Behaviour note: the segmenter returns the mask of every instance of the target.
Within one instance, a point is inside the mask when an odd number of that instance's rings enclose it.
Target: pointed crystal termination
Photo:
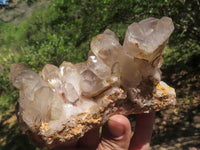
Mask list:
[[[121,47],[122,47],[120,43],[119,42],[118,38],[116,37],[115,33],[108,29],[104,31],[104,33],[97,36],[92,39],[91,45],[91,49],[94,54],[95,55],[99,58],[107,65],[110,67],[114,66],[112,65],[119,61],[119,56],[121,52]]]
[[[46,82],[41,79],[40,76],[33,71],[24,64],[20,63],[16,64],[11,65],[11,72],[9,75],[9,77],[12,81],[15,86],[20,89],[20,101],[19,99],[21,119],[30,127],[32,128],[35,126],[39,126],[41,121],[41,120],[45,121],[49,120],[48,111],[49,111],[49,107],[51,104],[53,93],[53,92]]]
[[[114,32],[108,29],[101,34],[93,38],[91,44],[91,49],[88,54],[88,58],[87,63],[82,63],[74,64],[64,61],[59,67],[49,64],[45,65],[42,71],[38,75],[24,64],[20,63],[12,65],[9,77],[15,87],[20,90],[19,107],[19,120],[22,130],[29,135],[32,140],[39,142],[41,147],[53,148],[61,144],[70,144],[75,142],[91,129],[102,126],[112,114],[121,114],[126,115],[131,114],[146,113],[159,110],[171,105],[175,105],[175,90],[160,80],[161,76],[160,68],[163,61],[161,54],[170,35],[174,29],[173,24],[171,19],[167,17],[160,18],[162,19],[148,18],[138,23],[134,23],[128,27],[123,46],[120,43]]]
[[[162,52],[169,37],[173,31],[174,30],[174,26],[172,22],[171,18],[166,17],[162,17],[160,20],[155,18],[150,18],[143,20],[142,21],[138,23],[134,23],[129,26],[127,31],[126,34],[124,42],[124,49],[127,54],[131,57],[136,57],[142,59],[144,59],[150,62],[151,62],[161,55]]]
[[[62,82],[60,81],[60,77],[59,68],[53,65],[49,64],[48,64],[44,66],[43,70],[39,73],[42,79],[47,82],[52,89],[52,90],[56,91],[54,90],[61,91],[62,89]]]
[[[122,77],[122,85],[127,89],[137,88],[143,80],[149,80],[155,87],[160,81],[161,77],[161,73],[160,68],[163,62],[162,56],[161,55],[167,42],[170,35],[174,29],[174,27],[171,18],[166,17],[162,17],[160,20],[155,18],[149,18],[142,21],[138,23],[134,23],[129,26],[126,34],[123,46],[124,56],[122,54],[122,59],[123,63],[121,63]],[[133,68],[131,70],[127,68]],[[152,93],[154,90],[152,88]],[[133,91],[135,90],[130,90]]]
[[[94,55],[90,55],[92,56],[89,56],[87,63],[88,68],[93,72],[100,78],[102,79],[109,78],[111,75],[111,68],[108,66],[100,59]]]

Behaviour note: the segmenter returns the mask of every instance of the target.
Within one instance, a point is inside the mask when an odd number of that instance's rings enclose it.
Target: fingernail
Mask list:
[[[113,137],[115,138],[123,136],[125,132],[125,127],[118,121],[113,119],[116,119],[113,117],[111,117],[108,122],[108,124],[109,130]]]

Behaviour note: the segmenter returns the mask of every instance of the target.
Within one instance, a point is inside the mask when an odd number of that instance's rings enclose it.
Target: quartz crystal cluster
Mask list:
[[[51,148],[64,142],[68,144],[75,142],[88,131],[93,128],[103,125],[108,119],[112,115],[117,113],[126,115],[130,114],[145,113],[158,110],[170,105],[175,105],[175,91],[161,80],[161,73],[160,68],[162,64],[163,60],[161,55],[170,35],[173,32],[174,28],[171,18],[164,17],[160,19],[152,18],[145,19],[138,23],[131,24],[128,28],[123,45],[120,44],[114,32],[108,29],[101,34],[93,38],[91,44],[87,62],[75,64],[68,62],[63,62],[59,67],[49,64],[45,65],[39,75],[22,63],[14,64],[11,66],[11,70],[9,77],[15,87],[20,90],[19,107],[18,112],[19,120],[22,130],[29,135],[35,141],[43,146]]]

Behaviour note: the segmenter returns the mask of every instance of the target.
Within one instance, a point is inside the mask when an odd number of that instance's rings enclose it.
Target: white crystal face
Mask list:
[[[72,136],[74,138],[83,136],[82,130],[86,133],[85,126],[94,126],[103,123],[103,119],[110,116],[109,112],[125,114],[147,112],[160,109],[161,105],[165,105],[166,102],[160,102],[160,99],[165,99],[169,97],[174,100],[175,96],[175,92],[164,83],[160,81],[161,77],[161,73],[160,68],[163,62],[161,54],[170,35],[174,28],[171,18],[165,17],[159,19],[149,18],[137,23],[131,24],[128,28],[123,45],[120,44],[114,32],[108,29],[101,34],[93,38],[91,44],[91,49],[88,54],[88,58],[87,63],[82,63],[74,64],[64,61],[59,67],[49,64],[45,65],[39,75],[30,69],[24,64],[21,63],[12,65],[9,77],[15,87],[20,90],[19,106],[20,106],[19,112],[22,122],[26,124],[31,132],[37,132],[43,139],[48,144],[53,142],[53,136],[64,141]],[[75,122],[81,122],[81,125]],[[64,135],[60,136],[61,132]],[[65,128],[66,123],[67,127]]]

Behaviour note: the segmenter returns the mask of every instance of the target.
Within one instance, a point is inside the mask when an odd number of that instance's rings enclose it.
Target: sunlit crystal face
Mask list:
[[[106,81],[102,80],[98,77],[91,71],[89,70],[84,71],[81,75],[80,84],[80,86],[82,91],[82,95],[86,95],[84,96],[89,97],[95,96],[108,87],[109,85]]]
[[[102,60],[104,63],[110,67],[115,63],[116,63],[119,58],[121,50],[121,46],[118,39],[115,34],[115,33],[108,29],[106,30],[105,30],[103,34],[97,35],[99,36],[94,37],[91,43],[91,50],[95,56]]]
[[[25,65],[20,63],[12,65],[9,77],[15,87],[20,90],[20,98],[19,103],[20,107],[19,112],[22,122],[26,124],[25,129],[36,133],[48,144],[53,142],[58,140],[63,141],[71,139],[77,139],[84,135],[89,129],[97,125],[101,125],[107,120],[110,115],[117,113],[126,114],[147,112],[159,109],[167,105],[174,104],[175,98],[175,94],[174,89],[167,86],[164,82],[160,81],[161,77],[161,73],[160,68],[163,62],[161,55],[167,41],[174,28],[171,18],[165,17],[159,19],[149,18],[137,23],[131,24],[128,28],[123,45],[120,44],[114,32],[108,29],[101,34],[93,38],[91,44],[91,49],[88,54],[88,58],[87,62],[75,64],[64,61],[59,67],[49,64],[45,65],[39,75],[30,69]]]
[[[87,64],[83,62],[84,63],[79,63],[75,64],[75,66],[77,69],[77,70],[79,73],[80,74],[87,69]]]
[[[41,78],[48,83],[50,87],[51,87],[53,91],[58,90],[56,91],[61,91],[62,87],[62,83],[60,79],[60,77],[61,77],[59,72],[59,68],[53,65],[49,64],[47,64],[40,73]]]
[[[161,55],[161,54],[170,35],[174,29],[174,27],[171,19],[167,17],[164,17],[159,20],[160,19],[150,18],[146,19],[138,23],[134,23],[129,26],[126,35],[124,43],[124,50],[132,57],[136,57],[141,59],[145,59],[151,62],[152,61],[157,57]]]
[[[94,55],[90,55],[92,56],[89,56],[87,63],[88,68],[93,72],[100,78],[102,79],[109,78],[111,74],[111,68],[108,66],[100,59]]]

